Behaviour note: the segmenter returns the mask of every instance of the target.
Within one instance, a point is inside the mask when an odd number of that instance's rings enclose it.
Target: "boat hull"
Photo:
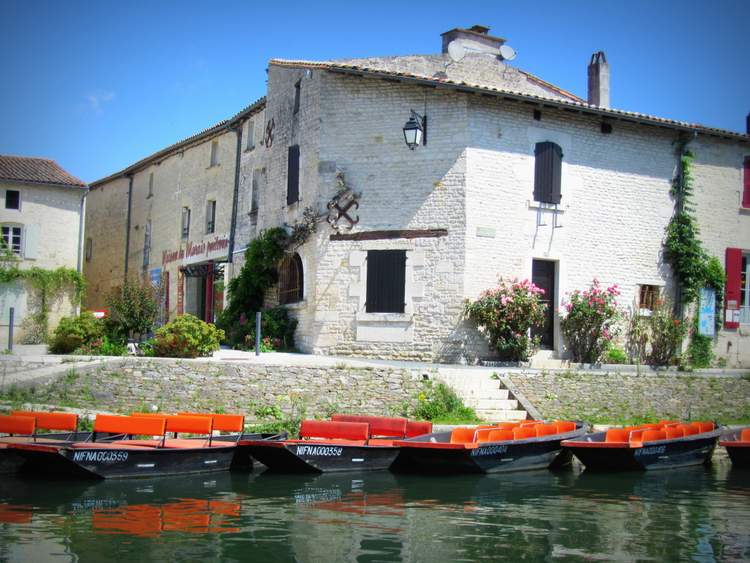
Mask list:
[[[24,472],[47,475],[82,478],[100,479],[119,478],[135,478],[215,472],[229,470],[234,459],[236,447],[232,445],[206,448],[193,448],[175,449],[112,445],[106,448],[86,447],[18,446],[13,448],[24,460]]]
[[[398,456],[398,448],[386,446],[361,446],[344,444],[311,442],[311,443],[292,442],[242,441],[239,447],[246,448],[252,457],[267,467],[269,471],[292,473],[308,473],[387,470]]]
[[[732,463],[734,467],[743,468],[750,468],[750,445],[738,446],[733,446],[725,445],[725,447]]]
[[[68,432],[62,433],[41,434],[36,437],[7,437],[0,439],[0,474],[14,474],[24,471],[25,463],[25,458],[16,451],[7,447],[8,444],[25,443],[40,443],[38,444],[51,443],[61,445],[86,440],[91,436],[91,432],[81,432],[73,433]]]
[[[635,471],[669,469],[710,463],[720,432],[714,431],[697,436],[647,443],[640,447],[633,447],[626,443],[618,444],[600,442],[564,444],[584,465],[588,471]]]
[[[407,441],[399,442],[401,448],[397,459],[393,466],[393,471],[412,473],[500,473],[562,467],[570,463],[572,456],[561,447],[561,440],[583,436],[584,430],[579,430],[550,438],[545,437],[525,440],[486,443],[474,448],[465,448],[460,445],[437,442],[415,442],[411,444]]]

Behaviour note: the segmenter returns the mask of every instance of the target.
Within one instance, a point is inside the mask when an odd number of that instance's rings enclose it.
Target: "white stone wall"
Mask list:
[[[23,255],[18,267],[25,269],[36,267],[47,269],[55,269],[59,267],[77,268],[82,198],[87,190],[75,188],[67,188],[6,182],[0,182],[0,223],[4,225],[22,226]],[[23,284],[17,283],[0,291],[0,348],[6,348],[7,338],[9,307],[15,307],[15,324],[14,340],[19,343],[23,338],[23,329],[20,325],[26,316],[38,310],[38,305]],[[72,314],[76,311],[67,295],[52,302],[49,319],[49,328],[54,329],[60,317]],[[4,196],[7,189],[20,191],[20,210],[5,209]]]
[[[743,163],[745,156],[750,155],[750,146],[717,140],[708,140],[700,137],[688,145],[694,154],[694,199],[701,240],[708,253],[717,257],[725,267],[725,248],[741,248],[750,254],[750,211],[741,209],[743,182]],[[750,325],[743,324],[737,329],[719,331],[714,351],[718,357],[726,358],[728,365],[750,367]],[[716,313],[723,316],[723,310]]]

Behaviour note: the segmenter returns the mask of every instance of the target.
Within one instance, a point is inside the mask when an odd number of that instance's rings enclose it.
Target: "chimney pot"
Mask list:
[[[588,67],[588,104],[595,105],[604,108],[610,108],[610,71],[609,66],[606,60],[606,54],[602,51],[598,51],[592,55],[590,63]]]
[[[448,53],[447,47],[453,40],[458,40],[465,45],[471,47],[473,51],[487,53],[496,55],[499,54],[499,47],[505,43],[505,39],[489,35],[490,28],[482,25],[475,25],[470,28],[454,28],[442,34],[442,53]]]

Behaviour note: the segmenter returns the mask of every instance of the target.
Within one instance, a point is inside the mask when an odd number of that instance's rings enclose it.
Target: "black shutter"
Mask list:
[[[555,204],[559,204],[561,200],[561,172],[562,150],[557,144],[550,142],[542,142],[536,144],[535,151],[535,166],[534,199],[535,201]]]
[[[288,175],[287,198],[287,205],[291,205],[299,200],[299,158],[300,154],[299,145],[289,146],[288,159]]]
[[[368,251],[366,312],[374,312],[404,313],[406,250],[383,250],[381,251]]]

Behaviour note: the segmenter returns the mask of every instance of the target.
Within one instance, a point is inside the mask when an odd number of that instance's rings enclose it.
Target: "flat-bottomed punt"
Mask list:
[[[24,469],[30,472],[58,476],[72,476],[90,478],[124,478],[211,472],[230,469],[235,453],[236,443],[211,439],[215,421],[210,417],[168,415],[152,417],[97,415],[91,440],[64,444],[40,443],[25,443],[9,444],[8,449],[14,451],[25,459]],[[201,434],[204,438],[167,438],[166,433],[180,433]],[[99,433],[106,433],[124,438],[101,442],[96,439]],[[244,425],[244,417],[237,415],[233,430],[241,432]],[[149,439],[133,439],[137,436],[147,436]]]
[[[456,428],[451,431],[434,433],[396,442],[401,449],[393,467],[395,471],[426,473],[496,473],[540,469],[564,465],[570,461],[570,456],[563,451],[560,444],[562,440],[581,436],[586,432],[582,424],[569,421],[559,421],[548,423],[540,421],[498,423],[494,425]]]
[[[431,431],[431,423],[411,422],[404,418],[374,417],[350,415],[334,415],[330,421],[306,420],[302,422],[299,440],[240,440],[240,448],[247,448],[251,456],[265,465],[272,471],[296,473],[315,472],[362,471],[385,470],[389,468],[398,454],[399,448],[393,444],[395,440]]]
[[[585,466],[587,470],[618,471],[625,470],[642,470],[665,469],[710,463],[711,458],[721,431],[713,422],[702,422],[682,423],[675,421],[662,421],[657,423],[621,428],[614,428],[606,431],[589,434],[578,440],[566,440],[562,445],[576,456]]]
[[[24,458],[8,447],[9,444],[30,443],[43,443],[62,444],[85,440],[91,436],[91,432],[78,432],[78,415],[70,413],[26,411],[14,411],[8,416],[0,416],[0,434],[8,434],[0,438],[0,474],[12,474],[23,470]],[[37,433],[41,430],[62,432],[55,432]]]
[[[727,451],[733,466],[740,468],[750,468],[750,428],[745,428],[730,432],[722,436],[719,442]]]

